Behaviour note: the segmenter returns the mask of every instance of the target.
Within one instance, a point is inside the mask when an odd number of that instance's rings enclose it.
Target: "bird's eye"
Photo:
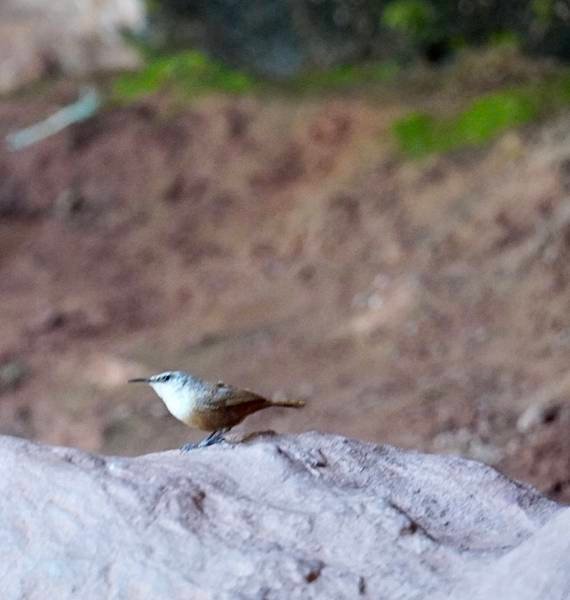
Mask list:
[[[161,378],[163,382],[167,382],[171,377],[170,375],[165,375]]]

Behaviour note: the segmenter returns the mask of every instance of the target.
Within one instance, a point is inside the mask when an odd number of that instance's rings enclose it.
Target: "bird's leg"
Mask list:
[[[224,441],[224,435],[228,430],[230,428],[222,428],[212,432],[205,438],[198,443],[198,447],[202,448],[203,447],[207,447]]]
[[[222,428],[212,432],[198,443],[188,443],[182,446],[180,450],[183,452],[188,452],[194,449],[207,447],[224,441],[224,435],[230,428]]]
[[[217,432],[215,431],[208,435],[208,436],[197,443],[190,442],[185,444],[180,448],[181,452],[185,453],[200,447],[205,447],[210,445],[210,441]]]

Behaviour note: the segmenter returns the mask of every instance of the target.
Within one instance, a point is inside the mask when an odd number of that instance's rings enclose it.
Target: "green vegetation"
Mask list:
[[[412,40],[423,41],[430,37],[432,33],[436,18],[436,13],[433,6],[425,0],[395,0],[386,6],[382,15],[382,22],[385,26],[411,38]]]
[[[285,86],[296,91],[321,92],[338,90],[370,84],[387,82],[393,79],[399,72],[399,67],[396,62],[389,61],[338,66],[327,70],[316,70],[305,73],[287,82]]]
[[[476,100],[463,112],[451,119],[439,119],[424,113],[414,113],[397,121],[392,128],[401,148],[407,154],[413,157],[420,157],[428,154],[445,152],[466,146],[481,145],[491,140],[506,130],[530,122],[538,116],[540,109],[537,99],[527,92],[519,90],[511,90],[489,94]]]
[[[198,51],[190,50],[171,55],[154,58],[150,58],[146,66],[141,72],[124,74],[115,81],[113,90],[116,97],[123,100],[133,100],[169,87],[186,94],[193,95],[210,92],[243,93],[251,90],[255,84],[254,79],[246,74],[230,68]]]
[[[499,31],[489,35],[487,44],[489,48],[510,49],[520,51],[522,45],[521,36],[514,32],[510,31]]]
[[[262,90],[279,88],[287,91],[315,93],[336,90],[389,81],[398,73],[399,68],[395,62],[376,62],[354,65],[345,65],[326,70],[317,70],[305,73],[289,81],[278,84],[260,80],[225,65],[208,57],[203,53],[192,50],[170,55],[157,57],[147,56],[147,64],[141,72],[123,74],[114,81],[113,92],[115,97],[120,100],[127,101],[135,100],[164,89],[170,89],[192,96],[214,92],[239,94]]]
[[[547,26],[551,24],[554,18],[555,14],[555,8],[553,0],[532,0],[531,5],[531,9],[532,13],[538,24],[543,26]]]
[[[402,151],[410,157],[421,157],[429,154],[446,152],[464,147],[483,145],[507,130],[530,122],[540,117],[570,104],[570,75],[566,74],[548,81],[490,93],[475,100],[463,111],[451,118],[439,118],[425,113],[415,112],[395,122],[393,126],[393,132]]]
[[[410,157],[420,157],[435,153],[442,153],[468,146],[479,146],[491,141],[506,130],[523,125],[570,105],[570,72],[557,70],[540,76],[536,70],[513,69],[517,80],[527,79],[527,83],[507,87],[475,98],[465,109],[452,116],[414,112],[393,123],[393,133],[402,151]],[[344,90],[393,81],[401,68],[394,62],[376,62],[341,66],[328,70],[308,72],[286,82],[279,83],[263,81],[224,65],[200,52],[192,50],[165,56],[148,56],[147,66],[139,72],[121,75],[115,80],[113,90],[115,99],[128,102],[166,89],[192,97],[211,92],[231,93],[270,92],[319,93]],[[509,35],[498,35],[495,41],[498,46],[516,49],[516,39]],[[473,78],[473,66],[470,62],[469,81]],[[500,62],[503,83],[505,70]],[[490,71],[486,61],[485,74]]]

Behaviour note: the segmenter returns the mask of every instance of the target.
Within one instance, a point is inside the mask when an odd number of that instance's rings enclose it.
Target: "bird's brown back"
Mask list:
[[[285,406],[298,407],[303,406],[303,402],[290,401],[274,402],[250,391],[221,383],[212,386],[198,403],[192,414],[189,425],[207,431],[212,431],[235,426],[252,413],[273,406]]]

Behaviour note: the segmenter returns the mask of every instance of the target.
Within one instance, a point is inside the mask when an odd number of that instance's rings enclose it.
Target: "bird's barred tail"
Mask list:
[[[305,401],[301,400],[270,400],[271,406],[283,407],[287,407],[300,408],[305,406]]]

